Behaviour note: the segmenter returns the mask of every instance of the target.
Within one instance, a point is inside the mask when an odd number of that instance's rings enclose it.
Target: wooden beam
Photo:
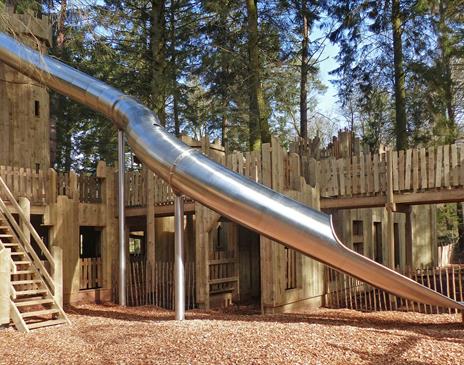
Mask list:
[[[363,196],[359,197],[333,198],[321,198],[321,209],[348,209],[361,208],[380,207],[385,206],[387,201],[385,196],[374,196],[368,197]]]
[[[164,205],[162,206],[154,206],[154,212],[155,216],[157,217],[174,216],[174,205]],[[147,207],[137,207],[135,208],[126,208],[126,217],[130,217],[145,216],[147,213]],[[187,202],[184,204],[185,210],[185,214],[195,214],[195,202]],[[117,212],[115,212],[115,217],[117,217]]]

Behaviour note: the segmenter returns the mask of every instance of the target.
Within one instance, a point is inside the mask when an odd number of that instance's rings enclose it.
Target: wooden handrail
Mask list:
[[[23,232],[14,218],[7,208],[5,204],[0,197],[0,210],[7,219],[11,225],[13,229],[12,233],[18,241],[24,244],[26,253],[32,256],[32,260],[36,266],[32,267],[42,276],[43,276],[53,294],[55,289],[54,281],[49,273],[36,253],[34,249],[26,238]],[[55,266],[53,259],[50,264],[53,271]],[[20,239],[18,239],[17,234]]]
[[[27,228],[30,232],[33,238],[47,259],[50,263],[52,271],[54,269],[54,261],[53,257],[33,226],[30,222],[26,217],[22,209],[17,202],[15,198],[6,184],[0,176],[0,186],[6,194],[10,202],[16,210],[18,214],[23,221]],[[21,233],[18,232],[19,235],[23,232],[18,228]],[[5,205],[5,210],[7,210]]]

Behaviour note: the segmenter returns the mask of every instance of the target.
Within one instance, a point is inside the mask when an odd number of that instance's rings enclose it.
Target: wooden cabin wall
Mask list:
[[[325,293],[324,280],[324,265],[319,262],[299,253],[294,252],[294,256],[289,255],[289,249],[280,244],[261,236],[261,271],[262,309],[263,313],[287,312],[303,308],[320,307]],[[319,210],[319,190],[304,184],[299,191],[287,191],[285,194],[291,198],[315,209]],[[289,258],[296,264],[296,286],[291,288],[287,288],[287,284],[290,279],[288,276]]]
[[[394,223],[397,224],[398,230],[400,255],[400,262],[396,262],[396,266],[400,266],[402,269],[407,266],[417,267],[436,264],[438,255],[436,233],[436,207],[433,205],[412,206],[412,209],[412,251],[413,259],[411,263],[407,263],[406,226],[406,214],[398,212],[394,214]],[[375,224],[380,222],[382,233],[382,262],[385,266],[388,261],[387,232],[387,216],[385,208],[367,208],[361,209],[332,211],[335,230],[342,242],[352,249],[354,248],[354,243],[360,239],[353,233],[354,221],[363,221],[363,234],[362,241],[364,244],[364,255],[372,259],[376,259],[375,248]]]
[[[160,262],[174,262],[174,240],[175,236],[174,223],[174,216],[169,216],[167,217],[155,217],[155,261]],[[184,218],[184,227],[185,231],[184,235],[185,245],[185,260],[191,262],[195,260],[195,217],[192,215],[186,215]]]
[[[436,206],[432,205],[424,205],[420,206],[413,206],[412,211],[412,235],[413,239],[412,252],[412,267],[417,268],[424,266],[429,266],[438,265],[438,251],[437,242],[436,219]]]
[[[115,205],[113,170],[106,167],[105,163],[100,163],[97,169],[97,176],[103,179],[103,200],[101,204],[81,203],[79,199],[79,195],[76,190],[72,197],[59,195],[56,201],[46,207],[43,224],[50,227],[49,239],[51,245],[60,247],[63,252],[63,295],[64,303],[74,303],[94,301],[108,301],[112,299],[111,293],[115,280],[114,276],[117,272],[118,262],[118,246],[117,221]],[[81,290],[81,261],[79,256],[80,244],[80,226],[96,227],[101,230],[101,270],[98,275],[101,288],[97,290]]]

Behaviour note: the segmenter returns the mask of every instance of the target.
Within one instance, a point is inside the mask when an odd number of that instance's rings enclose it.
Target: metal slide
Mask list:
[[[9,36],[0,33],[0,60],[24,74],[100,113],[112,120],[116,127],[125,132],[130,146],[139,158],[154,172],[170,183],[173,188],[234,221],[317,260],[370,284],[401,297],[427,304],[464,310],[464,303],[459,303],[389,269],[349,249],[340,242],[334,233],[330,216],[312,209],[232,171],[209,159],[197,150],[193,149],[166,132],[152,112],[132,98],[105,84],[56,60],[43,55],[19,43]]]

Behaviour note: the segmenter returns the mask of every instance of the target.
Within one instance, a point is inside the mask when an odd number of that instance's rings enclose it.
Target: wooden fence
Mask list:
[[[152,305],[167,309],[174,310],[174,262],[157,262],[153,267],[144,261],[130,261],[129,270],[127,292],[128,305],[135,306]],[[195,262],[187,262],[185,267],[186,283],[186,298],[185,296],[186,309],[192,309],[196,307],[195,286]]]
[[[458,313],[457,309],[444,308],[415,302],[396,296],[385,291],[371,286],[349,276],[326,266],[325,277],[326,285],[325,306],[332,308],[346,308],[364,311],[384,311],[389,310],[408,311],[426,313],[430,314],[435,313]],[[404,275],[418,282],[423,285],[455,300],[460,301],[464,301],[464,295],[463,291],[464,281],[464,265],[453,265],[446,267],[424,267],[417,269],[413,269],[397,270]]]
[[[103,180],[95,176],[89,175],[78,175],[78,181],[79,201],[83,203],[89,203],[98,204],[102,203],[103,198],[102,195],[102,186]]]
[[[146,205],[147,199],[147,191],[146,172],[142,170],[135,170],[133,171],[129,171],[125,173],[125,203],[126,207],[141,207]],[[154,177],[154,199],[155,205],[168,205],[173,204],[175,195],[168,183],[156,175]]]
[[[83,203],[101,203],[103,198],[102,195],[102,189],[103,179],[93,176],[82,174],[56,172],[50,169],[46,171],[40,170],[36,171],[28,168],[20,168],[8,166],[0,166],[0,174],[15,198],[26,197],[34,205],[45,205],[52,202],[55,202],[58,195],[64,195],[71,199],[77,199]],[[0,197],[4,200],[8,200],[4,193],[0,193]],[[56,187],[52,186],[56,180]]]
[[[318,182],[321,189],[321,196],[328,197],[382,194],[386,193],[387,187],[387,163],[391,163],[392,169],[391,189],[395,192],[413,192],[434,189],[450,189],[464,186],[464,148],[454,144],[434,147],[396,151],[378,154],[363,153],[344,159],[337,159],[333,157],[318,161],[308,157],[302,156],[302,169],[304,177],[313,185]]]
[[[51,199],[49,185],[49,173],[42,170],[37,171],[29,169],[6,166],[0,166],[0,176],[5,182],[15,197],[27,197],[34,205],[42,205],[47,203]],[[0,197],[4,200],[9,200],[4,194],[0,192]]]
[[[102,287],[102,262],[100,257],[96,258],[80,258],[80,289],[83,290],[90,289],[94,289]]]
[[[93,175],[83,174],[78,175],[73,172],[56,172],[56,185],[57,195],[67,196],[70,199],[76,199],[83,203],[101,204],[103,200],[102,192],[103,178],[100,178]],[[52,198],[56,199],[56,196]]]

